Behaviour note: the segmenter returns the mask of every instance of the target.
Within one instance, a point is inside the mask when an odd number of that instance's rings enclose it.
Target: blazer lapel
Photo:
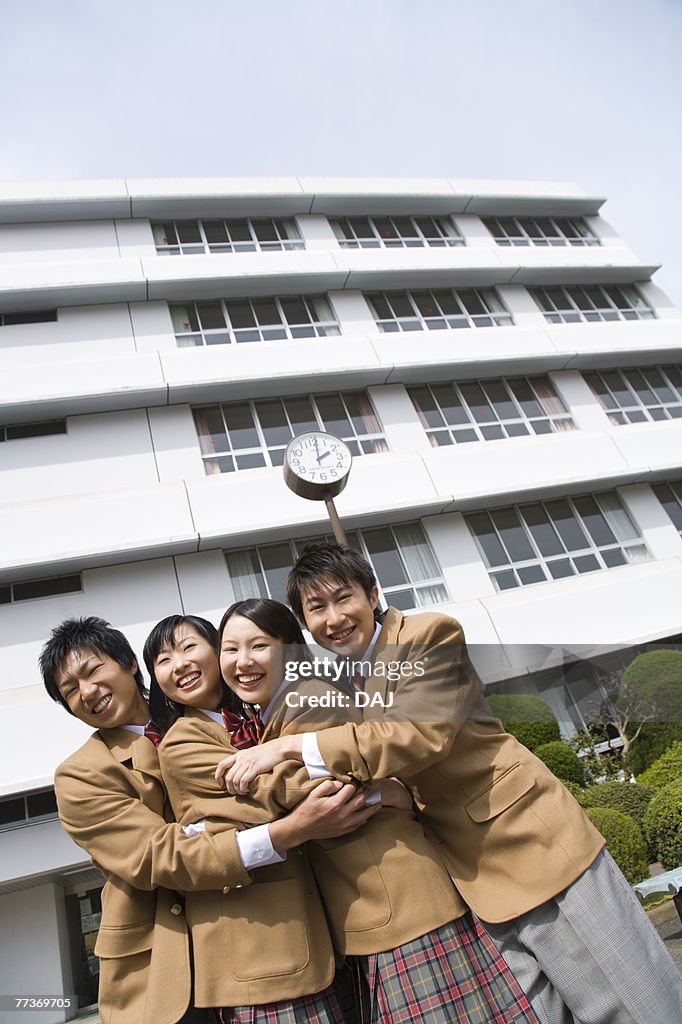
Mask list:
[[[157,752],[153,743],[143,735],[138,734],[119,727],[119,729],[101,730],[99,735],[109,748],[113,756],[121,763],[131,761],[133,769],[151,777],[162,784],[162,779]]]
[[[389,607],[384,615],[382,626],[372,655],[372,670],[365,682],[365,692],[371,696],[380,695],[382,701],[386,700],[390,684],[386,672],[381,670],[375,673],[378,663],[384,666],[388,661],[395,660],[395,647],[399,628],[402,621],[402,614],[397,609]],[[366,712],[372,712],[369,705]],[[378,709],[381,713],[381,705]]]

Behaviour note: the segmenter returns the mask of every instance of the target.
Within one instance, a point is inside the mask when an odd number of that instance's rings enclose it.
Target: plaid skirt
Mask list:
[[[357,982],[358,1015],[362,1024],[518,1024],[539,1024],[537,1017],[509,969],[480,923],[468,914],[393,950],[364,957],[351,957]]]
[[[215,1008],[213,1012],[219,1024],[346,1024],[347,1019],[343,1013],[336,992],[334,983],[321,992],[291,1000],[283,1000],[258,1006],[247,1006]]]

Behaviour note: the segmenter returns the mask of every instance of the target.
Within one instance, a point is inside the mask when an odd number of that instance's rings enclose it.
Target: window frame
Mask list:
[[[613,426],[628,425],[644,422],[657,422],[682,418],[682,366],[669,366],[657,365],[649,367],[616,368],[611,370],[592,370],[583,372],[584,378]],[[646,376],[653,371],[663,378],[664,386],[679,397],[672,401],[660,400],[645,403],[629,375],[638,374],[643,377],[648,389],[654,398],[656,385],[650,383]],[[612,373],[619,377],[622,385],[620,390],[631,396],[631,401],[624,403],[608,382],[608,378]],[[671,371],[679,379],[677,385],[670,375]]]
[[[436,556],[426,531],[419,519],[405,523],[389,524],[350,531],[347,535],[349,546],[354,547],[368,560],[375,572],[379,594],[386,604],[391,604],[391,596],[399,596],[410,590],[415,603],[406,605],[402,602],[396,606],[402,610],[428,608],[450,602],[451,598],[443,574],[443,570]],[[306,544],[314,541],[333,540],[329,534],[317,534],[299,539],[293,539],[241,548],[225,549],[224,553],[228,573],[232,582],[236,600],[238,591],[230,566],[229,556],[249,553],[255,556],[260,577],[259,584],[260,596],[271,598],[272,594],[261,552],[288,544],[291,568]],[[373,559],[365,541],[365,535],[377,529],[388,529],[393,539],[394,548],[405,576],[403,583],[384,586],[378,576]],[[420,579],[412,578],[395,532],[399,528],[418,526],[429,555],[440,572],[439,576]],[[439,588],[443,595],[437,602],[420,603],[418,594],[425,595],[430,588]],[[281,593],[274,599],[283,599]]]
[[[510,326],[514,323],[513,316],[505,307],[494,288],[476,288],[446,289],[414,289],[368,292],[362,292],[380,333],[407,333],[417,330],[437,330]],[[428,296],[438,312],[431,316],[425,315],[420,309],[415,295]],[[410,315],[396,314],[396,303],[406,303],[411,309]],[[484,312],[472,312],[466,306],[467,299],[474,308],[478,302]],[[383,317],[378,303],[383,303],[392,315]],[[444,300],[456,307],[449,311],[443,307]]]
[[[496,508],[486,509],[464,514],[464,519],[497,593],[543,583],[549,583],[637,563],[629,561],[626,552],[644,554],[638,561],[650,561],[652,556],[638,525],[616,491],[532,501]],[[513,559],[493,517],[511,514],[514,518],[513,528],[522,530],[522,543],[533,553],[531,557]],[[614,537],[614,541],[598,544],[592,535],[586,519],[576,505],[590,500],[595,503],[602,518]],[[558,523],[565,524],[569,519],[552,517],[550,508],[563,503],[567,504],[571,514],[569,528],[578,527],[575,533],[581,533],[588,543],[579,547],[568,547]],[[616,500],[635,536],[619,542],[611,514],[613,510],[604,507],[605,498]],[[492,547],[507,557],[492,564],[473,521],[483,517],[488,521],[488,536],[493,538]],[[543,554],[537,537],[524,516],[540,509],[545,521],[542,525],[546,544],[556,545],[556,550]],[[594,567],[581,569],[576,560],[588,562],[590,558],[597,563]],[[623,557],[623,562],[617,562],[618,555],[612,555],[613,564],[609,566],[606,555],[617,551]],[[572,563],[572,572],[560,572],[560,563]],[[543,578],[530,579],[537,569]],[[550,565],[556,566],[558,575],[551,572]],[[528,579],[521,578],[524,571]]]
[[[566,285],[534,286],[527,289],[546,321],[553,324],[587,322],[602,322],[622,320],[644,320],[655,319],[655,312],[645,301],[634,284],[592,284],[588,285]],[[597,307],[586,289],[600,291],[602,299],[607,300]],[[627,302],[623,305],[619,304],[613,296],[608,293],[610,289],[619,292]],[[564,305],[558,308],[551,292],[562,292]]]
[[[338,434],[351,450],[354,457],[372,454],[383,454],[383,452],[368,452],[363,450],[363,443],[384,443],[386,452],[390,450],[383,426],[367,390],[356,389],[343,392],[322,392],[244,400],[240,402],[228,402],[192,407],[192,411],[205,470],[207,476],[233,472],[245,472],[252,468],[281,468],[288,440],[285,444],[268,444],[257,406],[261,402],[280,402],[284,412],[286,424],[291,433],[290,439],[296,435],[292,422],[290,410],[286,403],[290,400],[307,399],[317,420],[316,429],[330,431],[318,406],[318,400],[332,396],[340,399],[353,434]],[[238,406],[247,406],[259,441],[259,445],[246,448],[235,448],[231,438],[225,410]],[[205,452],[202,437],[211,437],[199,433],[198,416],[208,409],[217,410],[221,417],[228,448],[218,453]],[[369,404],[371,412],[380,429],[376,431],[365,431],[358,433],[347,403],[350,398],[360,396]],[[258,467],[246,466],[238,467],[237,458],[253,457],[257,455],[263,456],[263,465]],[[220,469],[221,460],[232,461],[232,468]],[[274,452],[281,453],[282,460],[273,459]],[[220,468],[210,471],[209,466],[216,464]]]
[[[235,218],[220,218],[174,219],[167,221],[151,221],[151,227],[157,254],[162,256],[231,254],[248,252],[289,251],[305,249],[305,244],[294,218]],[[227,237],[226,242],[211,242],[208,236],[205,224],[221,224]],[[178,225],[195,225],[200,240],[195,242],[181,242]],[[276,241],[264,240],[258,237],[258,228],[265,223],[269,223],[277,237]],[[236,223],[243,225],[250,236],[250,240],[232,238],[230,226]],[[160,243],[157,239],[157,233],[164,232],[170,226],[174,232],[176,240]],[[289,229],[296,233],[292,238],[287,235]]]
[[[329,222],[339,246],[344,249],[413,248],[435,247],[437,248],[460,247],[465,245],[465,240],[458,230],[451,216],[447,215],[430,214],[416,215],[394,214],[392,215],[371,215],[330,217]],[[370,230],[369,234],[360,235],[353,221],[366,221]],[[384,220],[388,222],[394,233],[393,237],[382,234],[378,222]],[[399,225],[399,221],[409,221],[414,232],[410,235],[403,234]],[[432,220],[436,232],[428,235],[419,221]]]
[[[325,293],[310,295],[294,295],[222,298],[169,303],[169,307],[177,348],[199,348],[219,344],[239,344],[270,341],[295,340],[310,338],[336,337],[341,335],[340,324],[336,318],[332,304]],[[223,320],[223,326],[206,328],[202,326],[201,312],[208,304],[218,307]],[[289,323],[286,312],[286,303],[301,302],[308,317],[308,321]],[[273,304],[280,320],[260,323],[254,304]],[[245,327],[233,327],[234,306],[238,303],[247,307],[252,323]],[[175,314],[183,310],[191,317],[183,322],[190,330],[178,332],[175,326]],[[332,319],[320,319],[315,306],[318,301],[325,304],[332,315]],[[192,329],[192,316],[198,327]],[[229,304],[233,304],[233,315],[229,311]]]
[[[531,437],[570,432],[577,429],[573,417],[547,375],[524,376],[515,377],[479,378],[463,381],[449,381],[410,385],[406,389],[409,397],[432,446],[436,448],[479,441],[508,440],[520,436]],[[554,398],[562,405],[564,411],[560,413],[543,412],[532,416],[526,413],[509,385],[521,381],[530,387],[535,402],[542,408],[544,399],[539,395],[534,383],[543,382],[552,389]],[[494,417],[487,424],[476,420],[469,402],[463,390],[468,386],[477,386],[482,390]],[[466,422],[450,424],[434,388],[438,389],[451,388],[460,408],[467,417]],[[518,416],[500,416],[496,408],[495,399],[488,394],[490,384],[500,385],[505,389],[508,401],[516,407]],[[441,425],[433,426],[427,424],[426,415],[417,405],[418,400],[414,393],[422,389],[428,390],[433,405],[441,420]],[[509,431],[515,424],[528,428],[524,433]],[[548,423],[549,430],[535,429],[542,423]],[[556,429],[558,422],[567,425]]]
[[[481,217],[484,226],[499,246],[528,246],[532,245],[540,247],[551,246],[600,246],[602,241],[592,232],[584,217],[534,216],[504,216]],[[556,231],[556,235],[549,235],[545,233],[543,222],[548,222]],[[515,233],[511,235],[504,225],[505,221],[514,222]],[[538,231],[533,235],[529,229],[532,223]],[[575,232],[571,236],[570,231]]]

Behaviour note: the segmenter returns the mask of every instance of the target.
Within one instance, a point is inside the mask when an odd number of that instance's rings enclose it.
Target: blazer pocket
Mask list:
[[[477,796],[465,806],[468,815],[474,822],[481,823],[491,820],[509,808],[535,786],[535,779],[523,765],[517,763],[509,768],[494,780],[487,789]]]
[[[124,927],[114,927],[102,926],[99,930],[94,949],[95,956],[105,958],[117,958],[131,955],[151,949],[153,942],[154,922],[151,921]]]
[[[335,929],[343,933],[362,932],[384,927],[392,918],[392,907],[382,874],[371,847],[364,837],[352,835],[333,846],[325,844],[323,849],[309,851],[314,871],[328,915]]]
[[[224,935],[231,934],[233,945],[223,951],[230,959],[230,969],[235,979],[241,982],[258,981],[302,972],[310,961],[309,935],[312,929],[312,921],[308,911],[308,900],[316,901],[317,895],[310,897],[299,886],[292,903],[292,881],[288,880],[283,882],[256,882],[245,890],[233,891],[226,899],[223,917]],[[283,913],[282,908],[289,908],[296,916]]]

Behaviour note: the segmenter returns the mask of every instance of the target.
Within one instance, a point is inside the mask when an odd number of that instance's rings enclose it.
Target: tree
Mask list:
[[[660,649],[637,656],[623,674],[618,690],[616,675],[605,676],[600,682],[608,695],[592,717],[594,728],[613,726],[622,742],[622,760],[627,763],[632,762],[632,748],[645,734],[649,746],[655,751],[647,763],[659,755],[677,736],[678,729],[682,739],[682,651]],[[636,764],[639,772],[647,765]]]
[[[541,698],[530,695],[492,694],[488,700],[492,713],[502,721],[505,730],[517,738],[524,746],[533,751],[540,745],[560,739],[560,730],[555,717],[548,705]]]

